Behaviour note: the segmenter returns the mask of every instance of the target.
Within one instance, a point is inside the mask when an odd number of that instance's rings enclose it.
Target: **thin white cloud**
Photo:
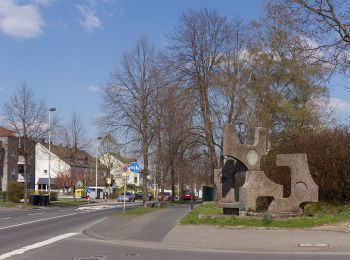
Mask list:
[[[89,85],[87,89],[92,92],[100,92],[101,90],[101,88],[100,87],[95,85],[91,85],[90,87]]]
[[[35,5],[31,4],[23,4],[21,5],[16,2],[12,0],[0,0],[0,31],[12,37],[20,39],[24,39],[37,37],[42,33],[42,29],[44,25],[44,22],[38,9]]]
[[[0,87],[0,92],[4,92],[5,90],[5,88],[1,86]]]
[[[333,109],[338,112],[345,113],[350,113],[350,103],[346,101],[339,98],[330,98],[329,102],[329,106]]]
[[[80,22],[83,27],[86,31],[91,32],[101,27],[101,23],[99,18],[95,15],[95,12],[92,7],[91,7],[84,5],[76,5],[76,7],[80,12],[82,16],[82,17],[80,20]]]

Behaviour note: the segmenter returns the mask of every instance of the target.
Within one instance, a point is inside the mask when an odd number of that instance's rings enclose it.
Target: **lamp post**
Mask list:
[[[98,174],[98,154],[99,154],[98,150],[99,146],[99,141],[103,138],[101,137],[97,137],[96,155],[96,169],[95,184],[95,199],[97,199],[97,188],[98,176],[97,178]]]
[[[51,159],[51,112],[57,111],[55,107],[50,107],[48,111],[49,111],[49,129],[48,133],[49,141],[48,139],[49,145],[49,152],[48,165],[49,163],[48,172],[48,186],[49,196],[50,198],[51,192],[51,167],[50,163]]]

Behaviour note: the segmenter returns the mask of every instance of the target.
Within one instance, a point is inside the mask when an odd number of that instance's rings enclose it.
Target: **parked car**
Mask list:
[[[132,202],[136,201],[135,200],[135,195],[130,192],[126,192],[125,195],[125,201]],[[124,200],[124,193],[123,193],[117,197],[117,201],[119,202],[123,202]]]
[[[195,201],[196,199],[196,197],[194,193],[190,191],[186,191],[184,192],[183,192],[180,198],[182,199],[180,200],[191,200]]]
[[[169,201],[173,199],[172,194],[169,192],[164,192],[163,197],[164,201]],[[161,199],[162,193],[159,193],[159,201]]]
[[[142,200],[143,198],[143,193],[139,192],[135,194],[135,199],[138,200]],[[153,196],[149,191],[148,196],[148,200],[152,200],[153,198]]]

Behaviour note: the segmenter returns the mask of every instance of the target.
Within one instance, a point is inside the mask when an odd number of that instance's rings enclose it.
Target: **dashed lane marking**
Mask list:
[[[58,216],[53,217],[49,218],[42,219],[36,220],[31,221],[23,223],[12,225],[10,226],[0,227],[0,230],[8,229],[11,228],[25,225],[39,222],[48,220],[60,218],[68,216],[76,215],[79,213],[74,213],[70,214]]]
[[[301,243],[297,245],[300,247],[329,247],[329,244],[323,243]]]
[[[35,215],[40,215],[45,213],[47,212],[42,212],[38,213],[32,213],[27,215],[32,215],[30,216]]]
[[[65,233],[67,234],[60,235],[43,241],[27,246],[21,248],[4,254],[0,255],[0,260],[5,259],[6,259],[13,256],[18,255],[24,254],[26,251],[42,247],[56,242],[61,240],[72,236],[78,234],[76,233]]]

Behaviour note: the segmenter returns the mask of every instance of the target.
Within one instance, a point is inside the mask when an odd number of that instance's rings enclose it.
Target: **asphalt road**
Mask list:
[[[118,260],[122,259],[149,260],[226,260],[235,260],[239,259],[250,260],[301,260],[342,260],[349,259],[349,255],[342,255],[330,253],[305,253],[286,252],[282,253],[266,252],[234,252],[214,250],[187,250],[151,247],[138,245],[134,246],[120,244],[107,241],[92,239],[82,235],[77,235],[36,250],[32,250],[25,254],[16,256],[8,259],[25,260],[51,259],[58,260],[65,260],[69,259],[80,260]]]
[[[349,254],[343,254],[330,251],[318,252],[280,252],[266,251],[258,252],[222,250],[207,248],[191,248],[190,244],[183,248],[161,243],[160,242],[188,209],[184,206],[167,209],[149,219],[148,224],[139,226],[133,230],[126,230],[131,226],[137,226],[137,222],[128,221],[127,217],[124,222],[107,222],[106,233],[109,225],[120,225],[121,240],[111,240],[107,237],[100,239],[90,236],[84,230],[99,226],[98,222],[113,212],[122,210],[122,208],[92,208],[80,209],[76,208],[65,211],[57,209],[48,209],[28,211],[17,213],[0,214],[0,259],[18,260],[23,259],[30,260],[45,259],[58,260],[62,259],[85,260],[138,259],[171,260],[184,259],[195,260],[228,259],[232,260],[241,259],[254,259],[267,260],[282,259],[287,260],[302,259],[319,260],[328,259],[341,260],[350,259]]]
[[[67,233],[78,233],[87,227],[94,224],[114,212],[122,210],[122,206],[108,205],[92,205],[88,207],[77,207],[60,209],[58,208],[49,208],[27,210],[9,213],[0,213],[0,255],[44,240],[56,236]],[[128,204],[128,207],[138,205],[141,203],[137,203],[135,204]]]

